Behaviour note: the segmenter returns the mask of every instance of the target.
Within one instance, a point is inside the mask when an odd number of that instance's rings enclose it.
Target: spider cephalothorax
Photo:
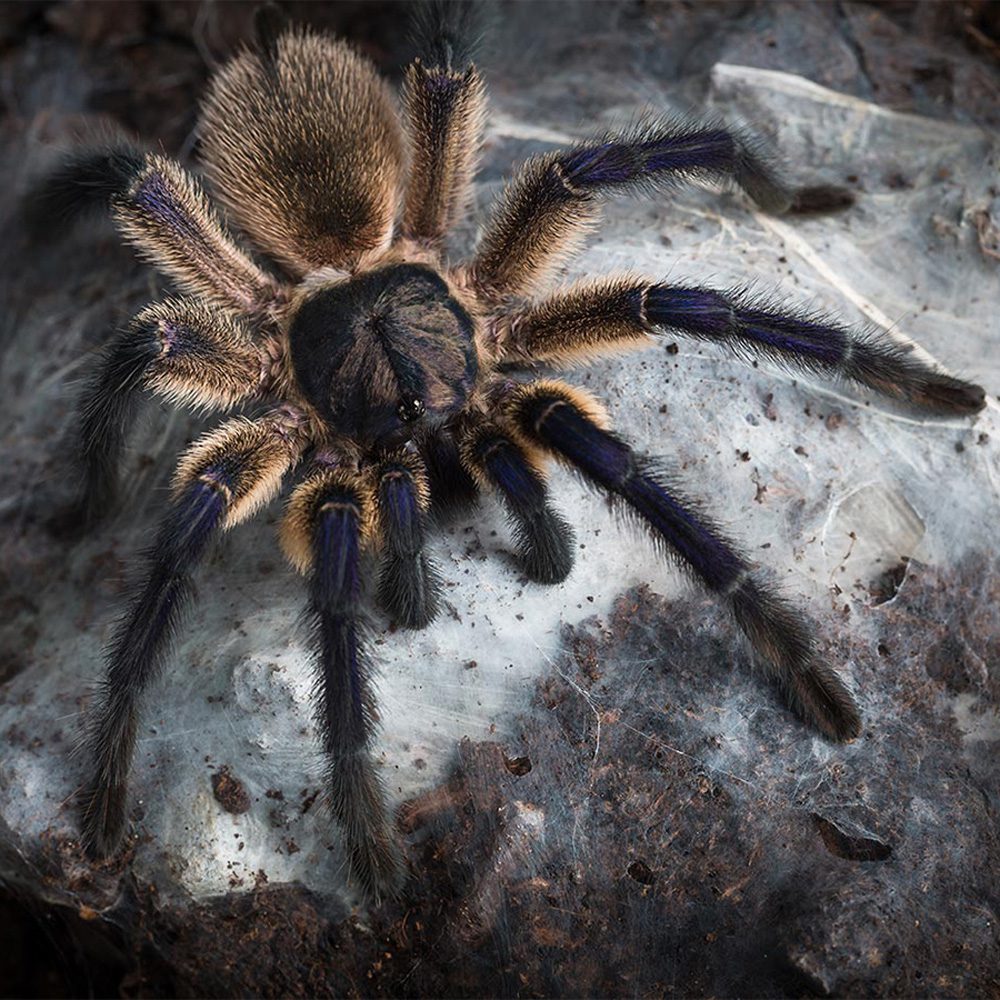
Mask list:
[[[456,415],[467,403],[479,370],[473,319],[438,272],[424,264],[394,263],[311,290],[291,316],[287,345],[297,385],[328,426],[369,446],[401,445],[411,438],[420,420],[439,424]]]
[[[170,159],[125,144],[76,154],[39,189],[38,208],[72,211],[88,203],[106,203],[120,232],[186,294],[148,306],[112,341],[83,399],[80,425],[90,501],[107,499],[135,398],[140,389],[208,409],[257,406],[253,416],[232,418],[195,443],[180,459],[169,505],[122,623],[110,645],[105,682],[91,714],[92,768],[83,816],[84,838],[98,854],[114,850],[125,829],[127,784],[141,695],[153,678],[186,597],[190,572],[214,535],[243,521],[277,495],[292,470],[301,469],[281,526],[282,548],[310,583],[309,609],[318,675],[317,707],[330,805],[342,825],[353,873],[376,894],[396,885],[401,865],[369,747],[375,730],[361,607],[364,549],[380,557],[377,601],[395,623],[422,628],[437,612],[438,574],[423,549],[430,509],[487,490],[496,492],[508,512],[523,572],[535,582],[558,583],[572,570],[572,528],[549,504],[544,469],[549,456],[564,462],[638,518],[659,545],[729,606],[762,662],[797,712],[833,740],[852,739],[862,727],[853,697],[818,651],[809,622],[684,494],[669,468],[637,454],[609,429],[598,401],[560,380],[511,377],[517,366],[576,363],[626,347],[641,347],[665,329],[827,377],[845,378],[938,414],[972,414],[983,405],[983,390],[939,371],[891,341],[734,294],[629,275],[590,281],[547,295],[545,282],[596,223],[602,197],[625,189],[661,190],[687,177],[734,183],[769,212],[836,204],[842,195],[830,188],[790,189],[747,137],[719,123],[678,122],[649,115],[633,127],[528,161],[506,186],[470,260],[453,264],[443,250],[444,237],[466,207],[483,128],[486,95],[463,34],[466,6],[436,6],[419,39],[423,54],[405,72],[401,123],[389,91],[369,63],[340,41],[261,18],[258,42],[217,74],[204,105],[201,134],[205,172],[233,220],[275,267],[265,270],[237,244],[195,179]]]

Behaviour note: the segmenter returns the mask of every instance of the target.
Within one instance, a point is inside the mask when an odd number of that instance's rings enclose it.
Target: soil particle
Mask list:
[[[232,774],[229,768],[224,766],[212,776],[211,780],[214,796],[225,811],[234,814],[242,814],[248,812],[252,804],[251,798],[242,782]]]

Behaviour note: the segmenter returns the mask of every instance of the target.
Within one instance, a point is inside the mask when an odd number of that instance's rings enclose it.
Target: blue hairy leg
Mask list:
[[[343,829],[350,868],[357,880],[371,895],[378,896],[396,889],[401,873],[400,857],[387,819],[382,786],[371,759],[370,750],[374,727],[373,702],[363,645],[364,625],[361,613],[361,495],[349,485],[333,484],[313,499],[313,566],[310,589],[309,616],[317,662],[317,718],[327,764],[325,784],[331,810]]]
[[[208,475],[189,484],[167,511],[148,555],[148,568],[116,632],[107,653],[107,669],[91,719],[89,741],[94,759],[93,777],[85,794],[82,827],[86,847],[101,857],[115,851],[125,827],[127,784],[135,743],[139,699],[152,680],[156,677],[189,595],[191,571],[220,525],[226,510],[224,470],[210,470]]]
[[[667,329],[703,341],[716,343],[748,361],[763,357],[794,370],[829,378],[844,378],[936,413],[971,414],[983,408],[985,396],[982,388],[941,372],[908,349],[883,336],[858,332],[823,316],[781,308],[744,293],[729,293],[702,287],[674,286],[626,277],[581,284],[512,315],[507,322],[510,335],[504,349],[511,360],[571,362],[584,360],[620,346],[642,346],[650,335]]]
[[[463,450],[464,460],[479,480],[497,491],[506,510],[516,545],[518,560],[528,578],[540,583],[553,584],[565,579],[573,566],[573,531],[563,517],[551,508],[544,479],[539,470],[533,466],[524,450],[493,424],[485,424],[475,429],[466,441]]]
[[[415,470],[406,458],[386,460],[379,472],[377,499],[383,553],[378,589],[379,604],[397,623],[410,628],[424,628],[437,614],[440,582],[435,566],[423,550],[427,520],[416,475],[423,476],[423,469]]]
[[[615,497],[647,527],[656,543],[677,556],[707,588],[726,600],[744,632],[795,710],[829,737],[840,740],[855,738],[862,728],[855,703],[834,670],[819,660],[806,617],[776,592],[759,581],[750,564],[696,506],[680,494],[668,475],[634,452],[624,441],[602,427],[586,412],[573,392],[552,383],[539,383],[516,394],[509,414],[520,434],[557,455],[591,482]]]
[[[746,357],[764,356],[801,370],[849,379],[892,397],[899,398],[928,409],[962,414],[975,413],[985,404],[982,388],[938,371],[910,351],[886,338],[857,333],[833,321],[792,311],[782,312],[744,296],[727,294],[703,288],[677,288],[654,283],[645,294],[645,319],[652,327],[666,327],[700,339],[717,342]]]
[[[688,179],[737,185],[762,209],[777,213],[793,210],[823,211],[851,204],[850,192],[826,186],[797,189],[786,185],[776,164],[758,141],[746,133],[717,122],[696,122],[650,117],[621,132],[609,133],[569,149],[530,159],[505,189],[482,236],[469,273],[481,296],[498,303],[510,296],[529,294],[579,243],[598,218],[600,199],[615,192],[664,191]]]

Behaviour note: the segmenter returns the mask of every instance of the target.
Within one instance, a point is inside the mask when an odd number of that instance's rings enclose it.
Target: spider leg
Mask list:
[[[114,851],[122,837],[126,816],[127,782],[135,745],[140,696],[156,676],[189,594],[192,570],[214,535],[243,521],[277,493],[284,474],[298,458],[299,449],[284,414],[273,413],[253,422],[240,418],[229,421],[193,445],[181,459],[174,481],[172,499],[149,552],[146,571],[108,648],[106,674],[90,718],[88,742],[93,758],[93,769],[84,800],[82,834],[88,848],[101,857]]]
[[[263,313],[282,295],[277,282],[262,271],[234,242],[197,180],[174,161],[119,141],[115,145],[72,154],[28,195],[28,217],[34,229],[44,235],[52,220],[66,220],[93,207],[110,207],[113,221],[125,239],[135,247],[143,257],[175,281],[180,288],[224,306],[251,313]]]
[[[547,584],[559,583],[567,577],[573,565],[573,532],[566,520],[549,505],[543,467],[536,449],[531,450],[516,442],[494,422],[482,422],[471,425],[461,442],[462,461],[483,489],[493,488],[498,492],[507,512],[517,548],[518,560],[529,579]]]
[[[317,720],[327,764],[325,783],[331,811],[343,828],[351,874],[367,892],[377,897],[395,891],[402,873],[402,863],[387,812],[382,785],[370,755],[377,720],[364,647],[364,625],[361,613],[361,547],[374,536],[377,503],[368,480],[353,472],[319,466],[292,494],[281,531],[284,550],[297,568],[310,574],[309,612],[317,663]]]
[[[427,472],[431,499],[431,511],[441,520],[446,521],[472,507],[478,501],[479,491],[476,483],[462,464],[453,434],[449,430],[439,429],[421,438],[419,442],[420,451]]]
[[[506,321],[509,332],[506,350],[511,359],[573,363],[624,348],[649,344],[651,334],[666,330],[721,345],[744,359],[767,358],[794,370],[829,378],[841,377],[934,412],[968,414],[981,410],[985,400],[982,388],[940,372],[907,349],[884,337],[857,332],[821,316],[777,309],[746,294],[723,292],[701,287],[673,286],[631,278],[583,283],[518,313]]]
[[[556,381],[539,381],[516,390],[508,403],[508,418],[518,434],[531,443],[549,450],[593,483],[627,504],[648,528],[657,542],[678,555],[707,588],[727,600],[740,626],[797,713],[834,740],[855,738],[862,729],[857,707],[837,673],[821,661],[810,635],[808,619],[785,599],[756,578],[749,563],[694,504],[680,496],[670,476],[633,451],[625,442],[601,426],[596,404],[580,391]]]
[[[382,461],[378,467],[376,492],[378,527],[383,549],[377,594],[378,603],[398,623],[409,628],[423,628],[436,616],[441,583],[436,567],[423,550],[429,500],[428,480],[423,464],[417,455],[403,452]]]
[[[417,24],[417,46],[420,56],[408,66],[403,80],[402,101],[410,151],[410,166],[402,222],[402,236],[437,247],[466,208],[471,194],[471,183],[479,154],[486,112],[486,85],[472,61],[476,30],[477,4],[439,3],[422,8],[424,16]]]
[[[79,409],[86,506],[94,514],[108,505],[114,493],[121,451],[142,390],[148,390],[169,400],[201,409],[227,409],[258,396],[265,389],[272,362],[268,351],[255,343],[248,327],[233,314],[190,297],[159,301],[138,313],[105,349],[81,397]]]
[[[560,262],[573,252],[598,219],[601,198],[614,192],[668,188],[685,179],[702,179],[734,183],[766,210],[779,213],[795,207],[797,194],[780,179],[777,168],[753,139],[719,123],[696,124],[650,117],[628,130],[604,135],[567,150],[530,159],[507,186],[494,209],[468,272],[481,295],[493,302],[532,292]]]

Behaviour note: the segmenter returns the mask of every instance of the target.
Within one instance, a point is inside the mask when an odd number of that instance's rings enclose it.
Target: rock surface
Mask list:
[[[74,797],[82,772],[71,752],[130,565],[156,516],[175,453],[205,425],[181,413],[154,413],[135,439],[122,512],[83,538],[63,516],[72,491],[73,385],[107,332],[167,286],[134,262],[105,223],[82,227],[64,244],[29,246],[5,200],[3,319],[3,565],[0,583],[0,878],[85,955],[73,968],[134,995],[983,994],[1000,987],[998,787],[1000,423],[995,393],[1000,385],[1000,267],[993,234],[1000,221],[999,70],[961,42],[990,36],[982,19],[954,40],[923,14],[858,5],[531,4],[500,8],[489,62],[493,112],[476,203],[479,219],[514,162],[652,106],[662,110],[706,109],[750,122],[782,148],[796,177],[851,185],[858,204],[840,215],[794,220],[766,217],[727,195],[685,188],[669,201],[620,200],[566,277],[630,270],[724,287],[744,284],[918,341],[934,357],[986,386],[991,402],[976,421],[929,421],[843,387],[819,386],[670,337],[649,351],[572,374],[607,401],[615,425],[641,449],[669,456],[751,552],[809,606],[828,654],[859,694],[867,730],[853,746],[830,746],[794,719],[751,665],[733,625],[568,475],[554,474],[553,491],[578,528],[579,562],[566,585],[542,590],[517,576],[503,519],[493,503],[443,531],[433,546],[447,583],[447,613],[425,633],[390,632],[376,619],[383,731],[379,749],[414,872],[403,899],[370,911],[345,887],[337,833],[320,808],[309,709],[310,667],[298,620],[303,586],[281,560],[273,537],[279,506],[228,536],[199,575],[195,608],[148,706],[133,777],[133,841],[119,859],[93,866],[79,854]],[[5,8],[0,26],[6,105],[0,148],[11,197],[72,137],[109,117],[188,159],[197,98],[209,69],[247,35],[249,8],[125,3]],[[398,60],[398,9],[375,4],[301,9],[302,16],[349,34],[389,71]],[[472,245],[472,222],[455,235],[456,254]]]

